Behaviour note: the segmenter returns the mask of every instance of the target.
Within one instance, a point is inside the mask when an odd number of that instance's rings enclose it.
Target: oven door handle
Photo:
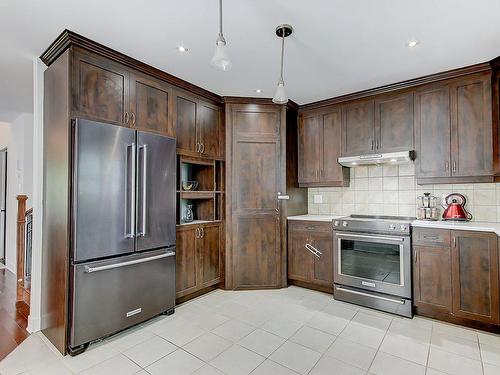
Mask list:
[[[406,303],[404,299],[397,300],[390,298],[380,296],[367,293],[359,292],[361,291],[356,291],[339,287],[336,286],[335,289],[344,292],[373,298],[390,302],[403,305]]]
[[[382,240],[387,241],[391,241],[404,242],[404,238],[400,237],[390,237],[378,236],[364,235],[356,234],[340,233],[336,233],[336,236],[339,237],[359,238],[368,239]]]
[[[321,253],[318,251],[308,243],[305,246],[305,248],[309,251],[314,255],[319,258]]]

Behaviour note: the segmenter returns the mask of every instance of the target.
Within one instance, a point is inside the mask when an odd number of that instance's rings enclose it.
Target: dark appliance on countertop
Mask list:
[[[444,198],[447,205],[444,209],[443,215],[442,216],[443,220],[452,221],[469,221],[472,219],[472,215],[466,211],[465,207],[466,203],[466,198],[461,194],[457,193],[453,193]]]
[[[386,216],[351,215],[333,221],[334,235],[334,299],[373,308],[408,317],[412,317],[411,253],[411,221],[415,218]]]
[[[73,123],[72,168],[72,231],[70,263],[70,309],[69,352],[74,355],[84,351],[90,342],[110,335],[160,314],[173,312],[175,303],[176,192],[176,143],[174,139],[125,127],[78,119]]]

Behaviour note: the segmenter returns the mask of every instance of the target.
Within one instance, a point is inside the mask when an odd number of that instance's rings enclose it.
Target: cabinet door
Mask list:
[[[464,231],[452,231],[452,269],[453,291],[453,315],[459,317],[495,324],[499,324],[499,265],[497,243],[497,236],[493,233],[470,232]]]
[[[452,141],[452,176],[488,176],[493,174],[493,160],[492,122],[491,107],[492,103],[491,92],[491,77],[489,74],[478,77],[465,79],[451,85]]]
[[[150,131],[173,137],[175,136],[175,131],[169,117],[171,89],[166,83],[140,74],[131,74],[130,81],[130,125],[141,130]]]
[[[373,153],[375,149],[374,134],[374,104],[373,99],[369,101],[362,101],[347,105],[343,108],[344,152],[344,156],[349,156]]]
[[[220,156],[222,147],[220,144],[222,138],[220,132],[220,125],[221,113],[218,107],[203,102],[199,102],[197,112],[197,116],[198,138],[201,145],[200,148],[200,152],[203,156],[214,157]]]
[[[179,153],[184,153],[188,155],[197,155],[197,146],[198,142],[196,128],[197,106],[196,99],[177,93],[175,97],[175,122],[176,126],[177,148]]]
[[[322,167],[321,172],[321,182],[334,186],[343,186],[349,182],[349,169],[341,166],[338,162],[338,158],[341,154],[342,146],[342,129],[341,112],[339,108],[337,109],[322,115],[323,123],[323,131],[321,149],[321,163]]]
[[[310,233],[303,231],[290,229],[288,241],[288,278],[294,280],[303,281],[305,282],[310,281],[311,275],[312,254],[305,247],[310,239]]]
[[[333,272],[334,268],[333,261],[333,240],[331,232],[329,233],[317,233],[313,235],[313,246],[321,253],[319,257],[312,256],[313,261],[312,276],[312,282],[319,285],[330,287],[333,285]]]
[[[411,92],[402,94],[385,96],[375,101],[375,112],[376,130],[377,134],[376,139],[376,149],[385,152],[391,152],[413,150],[414,146],[413,138],[414,134],[413,123],[413,95]]]
[[[450,164],[451,131],[450,118],[450,97],[449,86],[442,85],[424,89],[415,93],[415,138],[416,158],[415,160],[417,177],[447,177],[451,175]]]
[[[128,116],[125,116],[125,112],[128,111],[129,85],[129,73],[126,68],[105,58],[75,49],[74,57],[73,72],[73,93],[72,97],[75,116],[85,117],[92,120],[108,122],[123,125],[127,125]]]
[[[415,246],[413,259],[414,263],[413,273],[414,283],[414,302],[416,306],[424,306],[437,312],[450,313],[452,309],[452,292],[451,261],[450,247],[435,247]]]
[[[320,162],[321,158],[320,154],[321,150],[320,141],[322,125],[320,116],[316,114],[304,115],[300,118],[298,130],[299,138],[298,161],[298,179],[299,183],[314,183],[319,182],[320,176]]]
[[[197,239],[197,244],[200,267],[201,286],[207,286],[219,282],[221,278],[220,267],[220,224],[208,224],[201,227],[201,238]]]
[[[195,291],[198,281],[198,272],[196,248],[196,226],[188,225],[190,226],[184,226],[177,229],[176,260],[176,291],[177,297],[183,296]]]

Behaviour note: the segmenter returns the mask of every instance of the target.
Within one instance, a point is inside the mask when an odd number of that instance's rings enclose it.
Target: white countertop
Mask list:
[[[345,215],[315,215],[303,214],[305,215],[289,216],[287,218],[288,220],[303,221],[311,221],[330,222],[343,216]]]
[[[492,232],[500,236],[500,223],[482,222],[463,222],[441,221],[435,221],[415,220],[410,224],[414,227],[433,228],[440,229],[463,230],[473,231]],[[305,214],[303,215],[291,216],[287,217],[288,220],[305,221],[309,221],[330,222],[334,220],[346,216],[344,215],[315,215]]]
[[[435,228],[440,229],[465,230],[472,231],[493,232],[500,236],[500,223],[482,222],[462,222],[440,221],[436,221],[414,220],[411,225],[414,227]]]

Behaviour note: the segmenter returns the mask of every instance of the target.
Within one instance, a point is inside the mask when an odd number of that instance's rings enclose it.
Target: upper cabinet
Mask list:
[[[75,49],[73,60],[73,78],[72,83],[73,113],[75,117],[83,117],[97,121],[101,121],[158,133],[174,137],[175,131],[170,118],[171,96],[171,86],[162,81],[135,71],[98,55],[79,49]]]
[[[73,59],[73,70],[72,90],[73,108],[76,116],[86,117],[93,120],[99,120],[123,125],[127,125],[129,119],[127,114],[129,103],[129,72],[126,68],[119,64],[82,50],[76,50]]]
[[[220,107],[198,99],[182,92],[175,92],[175,121],[177,132],[177,150],[179,154],[190,156],[199,156],[213,158],[222,158],[224,145],[223,139],[222,114]]]
[[[374,100],[363,100],[347,104],[343,106],[343,130],[344,146],[342,152],[342,156],[353,156],[373,153],[376,147],[375,136]]]
[[[493,143],[491,83],[490,73],[470,76],[430,86],[426,86],[416,91],[415,96],[415,115],[416,175],[418,183],[449,182],[472,182],[491,181],[493,177]]]
[[[346,186],[349,182],[349,170],[337,163],[337,160],[341,153],[342,143],[342,129],[341,112],[340,107],[334,107],[325,110],[314,111],[301,114],[298,127],[299,138],[298,167],[298,180],[300,186]]]
[[[413,150],[414,146],[413,135],[414,120],[413,115],[413,92],[407,92],[401,94],[381,96],[375,100],[375,150],[378,152],[392,152]]]
[[[171,105],[171,90],[170,86],[163,82],[141,74],[131,74],[130,79],[130,118],[129,120],[130,126],[135,127],[140,130],[150,131],[173,136],[175,133],[173,122],[170,118],[171,113],[170,109]]]

